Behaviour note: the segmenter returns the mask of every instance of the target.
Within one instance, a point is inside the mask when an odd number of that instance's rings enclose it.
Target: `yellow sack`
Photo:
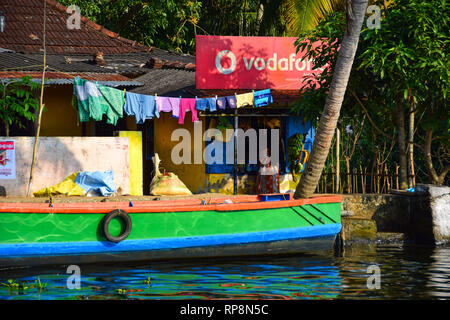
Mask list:
[[[51,195],[81,196],[87,192],[74,182],[79,172],[75,172],[69,176],[61,182],[51,187],[47,187],[33,193],[35,197],[47,197]]]
[[[176,174],[170,172],[155,176],[150,187],[150,193],[153,195],[192,195],[192,193],[186,186],[178,177]]]

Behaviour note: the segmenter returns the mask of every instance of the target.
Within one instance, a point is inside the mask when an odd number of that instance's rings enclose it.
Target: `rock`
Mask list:
[[[1,186],[0,187],[0,197],[6,197],[7,194],[6,191],[5,187]]]

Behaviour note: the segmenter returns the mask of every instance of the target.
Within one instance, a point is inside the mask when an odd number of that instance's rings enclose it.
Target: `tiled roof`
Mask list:
[[[141,86],[141,83],[130,79],[124,76],[117,74],[89,73],[72,73],[54,72],[50,71],[45,73],[46,84],[73,84],[73,80],[76,76],[80,76],[81,78],[86,80],[95,81],[101,84],[114,87],[121,86]],[[42,72],[14,71],[0,71],[0,79],[4,80],[17,79],[29,75],[31,76],[33,80],[40,83],[42,78]]]
[[[191,71],[195,71],[195,57],[153,47],[148,47],[131,40],[123,38],[82,16],[81,29],[69,30],[65,24],[69,16],[65,7],[54,0],[0,0],[0,8],[5,17],[5,30],[0,35],[0,54],[8,50],[23,53],[31,60],[42,61],[43,1],[47,3],[46,45],[47,53],[47,64],[57,71],[74,72],[120,73],[131,77],[135,77],[146,73],[152,69],[177,69]],[[9,63],[0,57],[0,68],[4,69],[13,70],[27,66],[27,63],[12,59]],[[96,55],[100,53],[102,60],[96,59]],[[28,71],[37,70],[32,68]]]
[[[81,17],[81,29],[68,30],[67,25],[67,21],[70,15],[66,11],[66,7],[54,0],[5,0],[0,0],[0,9],[3,13],[5,17],[5,28],[0,37],[0,47],[20,52],[29,53],[38,53],[42,51],[43,17],[44,1],[47,3],[46,44],[47,53],[68,54],[95,54],[100,51],[106,54],[118,54],[140,52],[149,52],[151,48],[143,45],[131,40],[121,37],[117,34],[95,23],[84,17]]]

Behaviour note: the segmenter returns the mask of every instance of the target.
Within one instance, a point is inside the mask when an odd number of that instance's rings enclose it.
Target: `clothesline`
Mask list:
[[[222,111],[228,108],[233,109],[249,106],[259,107],[266,106],[273,103],[273,98],[269,89],[254,91],[248,93],[238,94],[221,97],[197,98],[168,97],[155,95],[147,95],[129,92],[109,87],[76,77],[74,80],[74,94],[78,101],[78,110],[81,123],[92,119],[96,121],[102,121],[103,115],[107,115],[107,123],[116,125],[118,118],[122,118],[124,112],[130,116],[135,116],[137,124],[143,124],[147,119],[160,118],[160,112],[172,112],[172,116],[178,119],[178,124],[184,124],[187,112],[192,112],[192,122],[198,122],[197,111],[206,111],[207,109],[211,112]]]

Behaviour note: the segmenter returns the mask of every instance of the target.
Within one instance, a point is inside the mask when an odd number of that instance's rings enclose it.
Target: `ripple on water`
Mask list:
[[[427,249],[410,247],[378,246],[356,246],[345,251],[341,257],[325,256],[304,256],[277,258],[271,257],[228,260],[157,263],[136,266],[130,265],[108,265],[82,266],[81,290],[67,290],[68,276],[62,266],[46,269],[12,270],[0,271],[0,283],[7,284],[8,279],[13,279],[19,283],[25,283],[29,288],[25,290],[10,289],[4,285],[0,286],[0,299],[91,299],[286,299],[448,299],[450,295],[450,248]],[[369,266],[376,264],[380,269],[381,289],[368,289],[368,278],[373,274],[367,272]],[[47,286],[43,291],[33,286],[37,278]]]

